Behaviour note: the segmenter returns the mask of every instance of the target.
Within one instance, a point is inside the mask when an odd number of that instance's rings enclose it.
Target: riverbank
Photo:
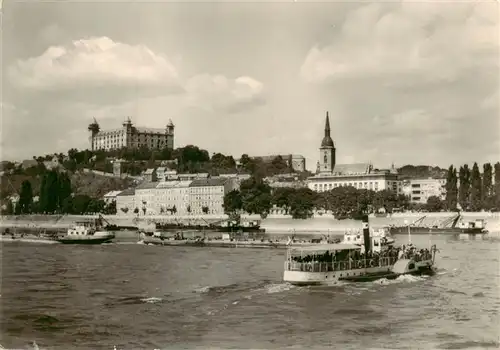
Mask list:
[[[348,219],[339,221],[330,215],[316,215],[312,218],[303,220],[294,219],[285,215],[271,215],[264,219],[257,215],[245,215],[241,218],[245,221],[259,220],[261,228],[265,229],[265,234],[297,234],[301,233],[315,235],[342,233],[346,230],[356,230],[362,228],[361,221]],[[96,218],[96,215],[26,215],[24,216],[1,216],[0,221],[0,229],[13,228],[20,230],[35,230],[64,231],[76,222]],[[228,218],[224,215],[182,216],[142,216],[134,217],[119,215],[105,215],[104,218],[112,225],[123,227],[128,226],[147,227],[154,232],[154,222],[181,222],[186,223],[201,222],[206,224],[219,222]],[[369,216],[369,223],[371,227],[394,226],[404,226],[406,221],[410,223],[424,216],[422,224],[432,226],[454,215],[450,212],[430,213],[409,213],[398,213],[382,217]],[[462,213],[464,221],[472,221],[478,219],[486,220],[488,230],[500,231],[500,213],[472,212]]]

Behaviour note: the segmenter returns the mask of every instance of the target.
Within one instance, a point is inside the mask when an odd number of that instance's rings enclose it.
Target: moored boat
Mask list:
[[[367,219],[363,224],[363,244],[356,244],[345,242],[338,244],[326,244],[303,247],[291,246],[287,251],[283,279],[286,282],[297,285],[331,284],[340,281],[365,282],[383,278],[393,279],[406,274],[432,274],[436,250],[436,245],[432,246],[428,249],[418,249],[411,244],[394,249],[393,244],[382,243],[382,237],[370,235]]]
[[[422,225],[427,216],[423,216],[408,225],[390,227],[390,234],[407,234],[409,230],[411,234],[428,234],[432,233],[439,234],[480,234],[487,233],[486,226],[486,221],[483,219],[479,219],[472,221],[464,221],[463,216],[459,213],[440,222],[432,225]]]
[[[93,222],[85,221],[77,222],[68,229],[65,236],[56,238],[56,242],[57,241],[64,244],[92,244],[92,245],[105,243],[109,243],[115,238],[115,234],[111,232],[102,229],[101,217]]]

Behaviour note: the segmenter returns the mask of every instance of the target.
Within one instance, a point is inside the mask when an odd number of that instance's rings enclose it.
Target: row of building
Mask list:
[[[105,196],[105,201],[116,200],[117,214],[122,215],[138,214],[143,215],[200,215],[204,214],[217,215],[224,214],[224,197],[228,192],[239,188],[241,181],[247,179],[250,175],[240,175],[209,177],[205,174],[177,174],[177,178],[160,181],[145,181],[135,188],[131,188],[120,192],[114,191]]]
[[[216,177],[210,177],[208,173],[196,174],[179,174],[164,167],[160,167],[156,169],[148,169],[144,175],[145,181],[136,188],[124,191],[116,195],[117,210],[118,214],[126,214],[134,211],[144,215],[175,214],[181,215],[192,214],[224,214],[223,202],[225,194],[234,189],[238,189],[240,183],[251,175],[223,175]],[[319,150],[320,154],[316,174],[305,181],[300,181],[293,175],[288,176],[282,175],[280,179],[274,178],[266,179],[272,188],[287,187],[308,187],[315,192],[325,192],[341,186],[352,186],[358,189],[366,189],[375,191],[388,190],[398,194],[410,196],[412,202],[425,204],[430,196],[437,196],[444,199],[445,193],[444,186],[446,181],[442,179],[428,179],[403,181],[399,179],[399,174],[393,165],[391,169],[376,169],[370,164],[365,163],[353,164],[336,164],[336,148],[331,136],[329,117],[327,111],[324,132]],[[294,171],[305,171],[305,158],[297,155],[280,155]],[[261,157],[264,161],[271,161],[277,156],[270,157]]]

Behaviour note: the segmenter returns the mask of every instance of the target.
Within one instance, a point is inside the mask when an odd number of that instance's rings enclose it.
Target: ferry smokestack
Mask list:
[[[365,251],[367,254],[372,251],[371,243],[369,225],[368,220],[368,216],[366,215],[364,215],[362,219],[363,234]]]

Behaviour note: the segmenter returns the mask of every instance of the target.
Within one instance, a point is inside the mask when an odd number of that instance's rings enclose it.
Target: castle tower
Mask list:
[[[167,148],[172,149],[174,149],[174,131],[175,127],[171,119],[170,119],[167,125],[165,130],[166,138],[166,142]]]
[[[331,130],[330,129],[329,116],[327,111],[326,114],[326,119],[325,123],[324,136],[321,143],[320,150],[320,167],[319,172],[324,174],[328,173],[332,174],[335,166],[335,158],[336,152],[335,148],[334,143],[330,135]]]
[[[123,130],[122,133],[124,136],[124,140],[122,146],[125,147],[129,148],[133,146],[132,143],[132,133],[133,125],[130,117],[126,117],[128,118],[122,123]]]
[[[90,148],[93,152],[95,148],[95,138],[99,132],[100,131],[100,127],[95,118],[93,119],[93,123],[89,124],[88,128],[89,134],[89,138]]]

